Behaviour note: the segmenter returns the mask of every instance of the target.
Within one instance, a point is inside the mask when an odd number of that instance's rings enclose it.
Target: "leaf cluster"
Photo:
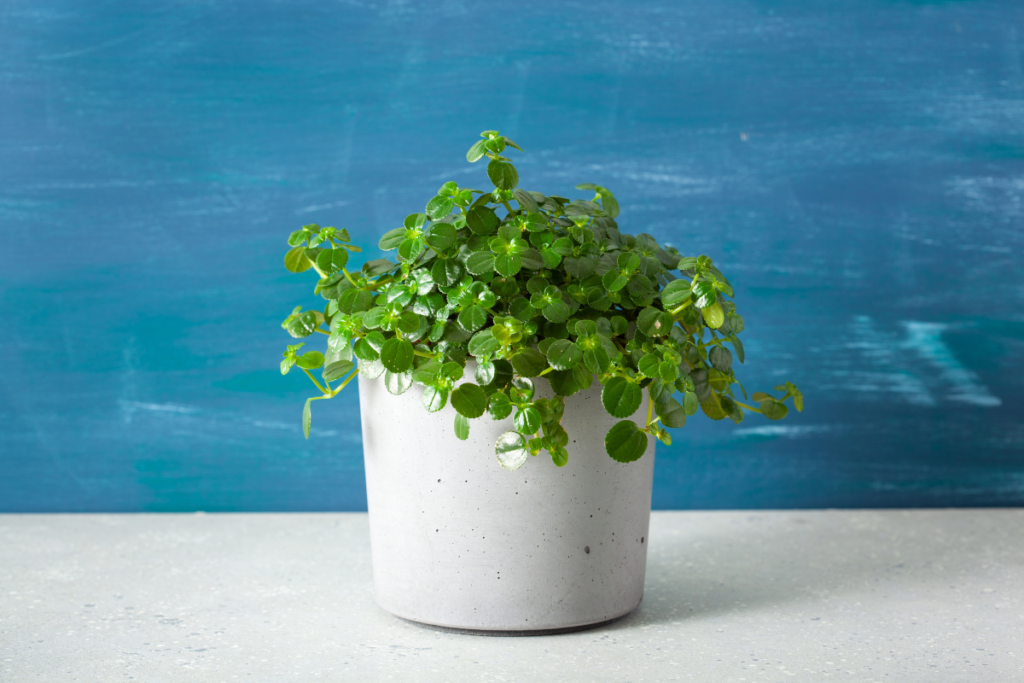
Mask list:
[[[744,363],[743,319],[736,311],[731,283],[707,256],[685,256],[644,233],[634,236],[618,230],[619,206],[611,190],[595,184],[576,185],[593,197],[574,200],[519,188],[519,173],[505,153],[520,147],[497,131],[485,131],[466,155],[469,162],[488,159],[486,172],[494,189],[482,191],[446,182],[420,213],[411,214],[379,240],[380,249],[393,253],[392,259],[375,259],[349,270],[349,255],[357,251],[345,230],[308,225],[290,235],[285,267],[294,273],[314,269],[320,277],[314,291],[327,301],[323,311],[296,308],[281,325],[295,338],[327,334],[327,351],[298,353],[302,343],[286,348],[281,373],[300,367],[322,393],[307,400],[302,417],[308,439],[311,401],[335,396],[357,373],[383,381],[389,392],[400,395],[416,384],[423,386],[423,408],[435,413],[450,403],[457,413],[454,426],[457,438],[468,439],[472,419],[512,420],[514,428],[500,436],[494,448],[500,464],[511,471],[545,450],[559,467],[567,464],[569,436],[561,424],[566,398],[600,383],[603,408],[618,421],[604,437],[607,455],[620,462],[636,461],[647,449],[650,436],[671,444],[668,428],[680,428],[698,409],[713,420],[743,421],[746,412],[757,412],[774,421],[787,415],[786,399],[802,411],[802,395],[792,383],[776,387],[781,397],[757,391],[750,398],[734,374],[734,359]],[[541,376],[550,383],[555,398],[537,398],[534,384]],[[633,417],[647,394],[646,420],[638,424]],[[321,368],[321,382],[310,372]]]

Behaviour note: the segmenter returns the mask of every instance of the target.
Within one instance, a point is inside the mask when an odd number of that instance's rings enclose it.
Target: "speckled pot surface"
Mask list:
[[[570,437],[568,465],[558,469],[544,452],[513,473],[500,468],[493,451],[496,437],[513,428],[511,418],[499,423],[486,416],[472,421],[469,439],[461,442],[454,435],[455,410],[448,405],[439,413],[427,413],[422,406],[422,388],[416,385],[399,397],[387,392],[383,380],[358,377],[375,589],[378,605],[402,618],[442,627],[486,631],[542,631],[580,627],[617,618],[639,606],[643,592],[655,449],[653,437],[642,459],[625,465],[608,458],[602,438],[615,421],[600,406],[600,384],[567,399],[563,423]],[[537,379],[537,396],[553,396],[547,381]],[[642,425],[642,409],[633,417]]]

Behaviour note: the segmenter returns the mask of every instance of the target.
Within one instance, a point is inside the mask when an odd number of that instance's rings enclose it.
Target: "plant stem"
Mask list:
[[[761,413],[763,414],[761,410],[758,409],[743,403],[734,399],[732,400],[738,405],[754,412]]]
[[[649,401],[647,417],[647,425],[649,428],[652,424],[653,410],[653,400],[650,396],[650,394],[648,391],[649,397]]]
[[[538,376],[542,376],[545,375],[554,370],[554,368],[549,366],[549,367],[541,372]]]
[[[516,214],[508,203],[507,200],[502,199],[501,202],[507,210],[510,216]]]
[[[355,368],[339,386],[335,388],[331,394],[332,397],[337,395],[358,373],[358,368],[359,367]]]
[[[309,371],[305,368],[301,368],[305,373],[321,392],[329,395],[330,391],[322,386],[320,384]]]
[[[687,307],[693,304],[693,299],[691,298],[678,307],[670,311],[670,314],[674,316],[676,315]]]
[[[354,281],[349,272],[346,268],[342,267],[342,270],[346,277],[349,281],[354,287],[358,287],[357,283]]]
[[[324,334],[329,336],[331,333],[328,331],[326,331],[318,328],[314,331],[316,332]]]

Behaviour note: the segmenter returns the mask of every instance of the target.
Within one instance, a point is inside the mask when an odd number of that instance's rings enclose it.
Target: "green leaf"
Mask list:
[[[658,377],[660,373],[660,369],[661,357],[655,354],[647,354],[641,358],[637,364],[637,368],[639,372],[648,377]]]
[[[285,256],[284,263],[287,270],[294,273],[300,273],[312,267],[312,262],[305,256],[304,247],[298,246],[288,251]]]
[[[497,229],[500,221],[493,209],[485,206],[475,206],[469,210],[466,216],[466,221],[467,225],[472,232],[479,235],[492,235]]]
[[[494,272],[494,263],[495,259],[494,254],[489,251],[480,251],[472,253],[466,261],[466,266],[470,273],[477,275],[485,275]]]
[[[484,386],[490,385],[493,382],[496,375],[496,368],[494,362],[489,361],[487,362],[478,362],[474,375],[476,380],[479,385]]]
[[[471,383],[464,383],[451,392],[451,403],[457,412],[469,418],[476,418],[482,416],[485,411],[488,401],[485,391],[478,385]]]
[[[605,437],[605,445],[606,451],[611,458],[621,463],[626,463],[636,461],[645,453],[648,443],[647,435],[640,431],[636,424],[629,420],[622,420],[614,425],[607,433]]]
[[[459,314],[457,319],[460,326],[465,330],[469,332],[474,332],[482,327],[487,322],[488,316],[488,312],[481,306],[477,305],[473,305],[466,308]]]
[[[687,416],[691,416],[695,414],[699,406],[699,402],[696,394],[691,391],[686,391],[683,396],[683,404],[684,410]]]
[[[547,366],[547,362],[544,356],[540,352],[533,348],[524,348],[514,354],[510,360],[513,367],[518,374],[524,377],[537,377]]]
[[[512,253],[505,254],[496,254],[494,260],[493,266],[495,271],[502,276],[509,277],[516,275],[522,269],[522,260],[519,254]]]
[[[488,405],[488,414],[495,420],[502,420],[508,417],[511,413],[514,407],[507,395],[501,392],[497,392],[490,397]]]
[[[309,351],[297,357],[296,363],[298,367],[310,370],[320,368],[324,362],[324,358],[323,354],[317,351]]]
[[[788,413],[788,408],[782,403],[773,399],[761,401],[760,408],[765,417],[771,420],[779,420],[784,418]]]
[[[715,346],[709,351],[708,358],[713,367],[720,372],[727,373],[730,369],[732,365],[732,353],[727,349],[720,346]]]
[[[616,268],[607,272],[602,278],[602,285],[610,292],[616,292],[622,289],[629,281],[629,277]]]
[[[414,352],[412,344],[407,340],[395,338],[391,338],[384,342],[380,350],[380,360],[386,369],[396,373],[402,373],[411,369],[414,356]]]
[[[675,280],[671,282],[662,290],[660,295],[664,305],[667,307],[675,307],[683,303],[691,297],[690,283],[685,280]]]
[[[518,432],[525,435],[530,435],[539,431],[541,427],[541,414],[533,405],[529,405],[524,408],[517,410],[514,416],[513,421],[515,427]]]
[[[379,248],[386,251],[397,249],[400,244],[406,239],[407,230],[404,228],[396,228],[385,233],[380,239],[378,243]]]
[[[304,437],[308,440],[311,423],[311,402],[315,398],[310,398],[306,400],[304,407],[302,419]]]
[[[473,163],[485,156],[487,150],[485,145],[487,141],[485,140],[479,140],[470,148],[466,155],[467,161]]]
[[[544,306],[541,311],[542,314],[545,318],[554,323],[561,323],[566,321],[571,313],[568,305],[563,300],[559,298]]]
[[[340,312],[347,314],[370,310],[373,303],[373,294],[368,291],[360,289],[348,289],[343,292],[338,300],[338,307]]]
[[[700,310],[707,325],[713,329],[718,329],[724,323],[724,313],[719,303],[717,302],[710,306]]]
[[[496,442],[495,449],[497,458],[502,467],[509,471],[518,470],[526,461],[529,455],[525,437],[514,431],[508,431],[499,436]]]
[[[513,196],[518,203],[521,209],[527,212],[534,213],[540,210],[535,200],[524,190],[518,188],[513,191]]]
[[[552,458],[553,463],[558,467],[562,467],[567,464],[569,455],[566,449],[561,446],[555,446],[549,449],[549,452]]]
[[[504,190],[513,190],[518,184],[519,180],[517,171],[510,163],[495,159],[489,162],[487,169],[488,176],[492,183],[498,188]]]
[[[717,302],[717,294],[711,283],[704,281],[699,281],[693,284],[692,292],[695,299],[695,305],[700,308],[708,307]]]
[[[353,362],[348,360],[342,360],[325,365],[322,375],[323,379],[327,382],[332,382],[348,374],[355,367]]]
[[[743,345],[741,341],[738,337],[734,336],[731,340],[730,340],[734,347],[736,351],[736,355],[740,363],[744,363],[745,353]]]
[[[636,412],[642,401],[642,391],[638,385],[620,376],[616,376],[610,379],[607,384],[603,387],[601,397],[603,405],[608,413],[617,418],[626,418]]]
[[[461,414],[457,413],[455,419],[455,425],[454,423],[455,433],[457,438],[464,441],[468,439],[470,429],[469,420]]]
[[[426,239],[428,244],[438,252],[447,252],[457,241],[457,231],[455,227],[448,223],[437,223],[431,226],[430,231]]]
[[[389,393],[396,395],[400,395],[406,392],[413,384],[412,372],[396,373],[387,370],[384,374],[385,386]]]
[[[437,220],[445,217],[450,214],[455,204],[453,199],[449,197],[436,196],[427,203],[425,212],[430,219]]]
[[[440,286],[447,287],[454,285],[458,282],[462,274],[462,266],[456,259],[438,258],[431,267],[431,275],[434,281]]]
[[[588,370],[593,373],[598,374],[606,372],[610,364],[610,359],[607,350],[603,347],[598,347],[591,350],[584,351],[583,357],[583,361]]]
[[[652,307],[646,307],[639,312],[637,319],[637,327],[644,334],[649,337],[667,336],[671,330],[674,320],[669,314]]]
[[[441,410],[447,402],[448,394],[448,390],[442,387],[434,386],[427,386],[424,390],[422,401],[425,408],[428,412],[437,412]]]
[[[687,415],[683,407],[674,398],[670,397],[667,400],[660,403],[655,403],[655,411],[662,424],[671,428],[680,428],[685,426]]]
[[[547,352],[547,357],[548,361],[552,367],[559,371],[568,370],[576,366],[583,357],[583,352],[578,348],[576,344],[568,340],[558,340],[551,344]]]
[[[469,342],[467,349],[471,355],[478,357],[490,357],[501,348],[501,343],[494,337],[491,327],[476,333]]]

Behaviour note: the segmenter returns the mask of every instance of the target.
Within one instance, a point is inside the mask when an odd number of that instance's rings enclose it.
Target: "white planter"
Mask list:
[[[383,381],[358,377],[375,588],[377,604],[401,618],[438,626],[464,630],[529,632],[579,628],[621,617],[639,605],[643,592],[655,449],[653,437],[642,459],[625,465],[614,461],[605,452],[602,438],[615,421],[600,406],[600,384],[567,399],[562,423],[570,436],[568,466],[556,468],[546,451],[512,473],[501,468],[494,453],[495,439],[513,426],[511,418],[498,422],[487,416],[471,421],[470,439],[461,442],[454,435],[455,410],[448,405],[440,413],[429,413],[421,406],[422,388],[415,385],[400,397],[388,394]],[[548,382],[536,379],[537,397],[552,397]],[[634,417],[641,426],[646,412],[638,410]]]

